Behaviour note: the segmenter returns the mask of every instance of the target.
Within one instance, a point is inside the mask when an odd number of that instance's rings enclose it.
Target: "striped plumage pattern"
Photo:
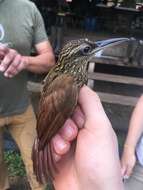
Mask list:
[[[58,60],[57,64],[52,68],[44,80],[44,84],[39,104],[39,108],[37,120],[37,137],[34,144],[33,149],[33,153],[32,155],[34,172],[37,178],[40,183],[46,183],[49,179],[53,180],[55,172],[58,172],[55,161],[52,156],[53,148],[50,142],[51,139],[64,124],[67,119],[71,116],[77,104],[79,90],[87,81],[87,73],[86,69],[89,58],[93,55],[95,47],[95,43],[92,42],[86,39],[79,40],[74,40],[66,44],[61,51]]]

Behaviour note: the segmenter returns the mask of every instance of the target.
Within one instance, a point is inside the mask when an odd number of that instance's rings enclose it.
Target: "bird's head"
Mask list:
[[[106,40],[94,42],[87,39],[81,39],[73,40],[69,42],[64,46],[59,55],[58,61],[58,65],[65,68],[69,67],[69,68],[75,65],[86,65],[92,57],[96,55],[96,53],[104,49],[112,46],[117,45],[121,43],[130,40],[127,38],[115,38],[107,40]]]
[[[71,66],[77,64],[84,63],[88,62],[89,58],[93,55],[95,50],[97,46],[94,42],[90,41],[87,39],[79,39],[77,40],[73,40],[69,42],[64,46],[59,55],[58,64],[63,65],[67,65]]]

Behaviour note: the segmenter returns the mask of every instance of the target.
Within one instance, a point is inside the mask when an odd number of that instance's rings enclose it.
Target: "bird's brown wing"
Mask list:
[[[58,77],[46,88],[44,88],[44,91],[40,101],[39,108],[39,112],[37,120],[37,131],[39,142],[39,146],[41,150],[44,146],[46,142],[47,144],[51,139],[63,125],[65,123],[66,119],[70,117],[71,113],[72,114],[77,103],[78,92],[78,88],[74,81],[73,77],[66,74],[63,74]]]

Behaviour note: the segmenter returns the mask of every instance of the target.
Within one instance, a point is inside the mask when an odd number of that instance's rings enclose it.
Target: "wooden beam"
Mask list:
[[[91,61],[92,62],[94,62],[98,64],[105,64],[109,65],[120,66],[132,68],[143,68],[143,65],[140,65],[136,63],[132,63],[128,61],[130,60],[127,58],[123,58],[108,56],[103,56],[99,57],[93,57]]]
[[[114,104],[117,104],[127,106],[135,106],[137,102],[138,98],[136,97],[126,96],[114,94],[109,93],[97,92],[97,93],[99,96],[102,102]]]
[[[40,93],[42,88],[42,84],[38,82],[36,82],[28,81],[27,84],[27,88],[29,92],[36,93]]]
[[[92,73],[88,73],[88,78],[93,80],[97,80],[111,82],[118,83],[127,84],[134,85],[143,86],[143,78],[132,77],[128,76],[118,75],[108,74],[95,72],[95,74],[93,71]]]
[[[89,73],[93,73],[95,68],[95,62],[90,62],[88,66],[88,71]],[[92,90],[94,86],[94,81],[90,79],[88,79],[88,81],[87,86],[89,86]]]

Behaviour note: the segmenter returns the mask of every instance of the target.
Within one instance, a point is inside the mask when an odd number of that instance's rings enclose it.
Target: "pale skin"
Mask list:
[[[57,163],[60,173],[56,174],[54,184],[56,190],[88,190],[123,190],[123,186],[120,167],[120,163],[118,155],[118,150],[117,139],[110,122],[107,117],[105,113],[99,98],[95,92],[85,86],[80,90],[79,99],[79,105],[76,110],[72,118],[68,120],[63,128],[58,135],[65,144],[65,148],[63,145],[63,150],[58,148],[58,141],[55,136],[52,141],[54,145],[56,154],[59,161]],[[71,144],[71,140],[75,139],[77,132],[77,125],[80,129],[78,134],[76,143]],[[70,127],[70,129],[66,134],[66,132]]]
[[[51,67],[55,64],[55,60],[52,48],[49,42],[50,41],[43,41],[45,42],[38,43],[35,47],[37,51],[38,55],[36,56],[23,56],[19,54],[16,50],[9,48],[5,45],[0,44],[0,58],[1,62],[0,67],[0,71],[3,72],[5,77],[11,78],[18,74],[20,72],[25,69],[32,72],[37,73],[43,73],[48,71],[50,67]]]
[[[53,156],[57,163],[60,173],[55,175],[55,179],[54,184],[56,190],[82,190],[86,189],[91,190],[123,190],[123,186],[121,176],[119,159],[118,154],[118,149],[117,140],[115,134],[109,121],[105,113],[99,98],[96,93],[89,89],[88,87],[84,86],[80,91],[79,97],[78,101],[79,105],[74,112],[73,117],[68,119],[65,124],[56,136],[52,139],[51,143],[53,144],[54,149]],[[34,72],[38,73],[47,72],[48,69],[53,66],[55,62],[52,50],[49,42],[42,42],[36,46],[37,51],[40,55],[33,57],[25,57],[20,55],[19,53],[12,49],[10,49],[5,46],[0,46],[0,58],[1,62],[0,67],[0,71],[3,72],[4,76],[9,78],[13,77],[21,71],[25,69]],[[77,138],[77,144],[71,142]]]
[[[123,177],[128,178],[129,178],[132,173],[134,167],[136,162],[136,158],[135,153],[136,146],[143,132],[143,118],[142,114],[143,108],[143,94],[139,99],[136,105],[132,114],[130,122],[129,127],[128,133],[126,138],[125,143],[121,160],[122,169],[122,173]]]

